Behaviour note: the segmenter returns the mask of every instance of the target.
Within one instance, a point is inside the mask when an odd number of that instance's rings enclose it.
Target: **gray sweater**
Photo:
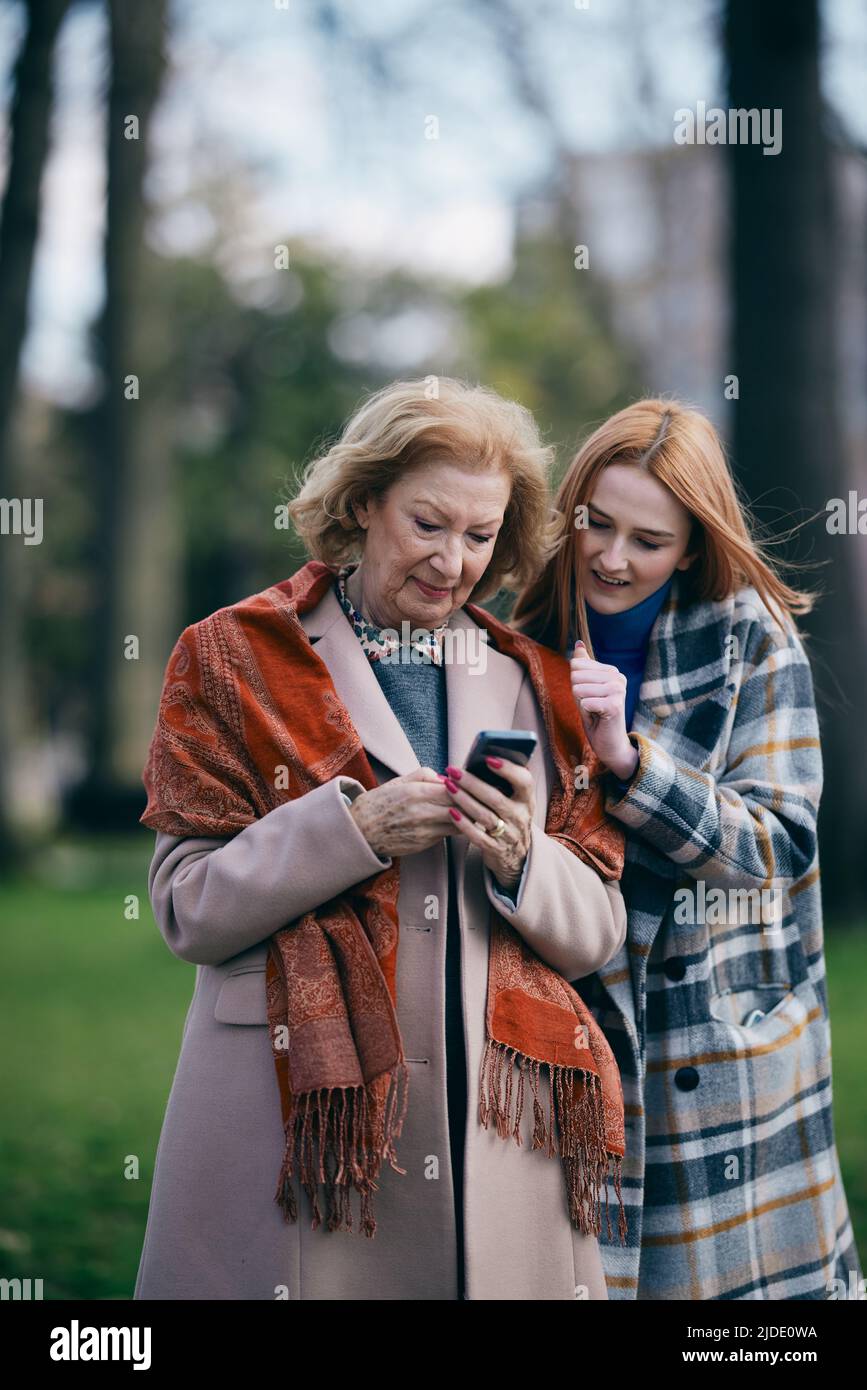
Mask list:
[[[446,838],[449,877],[446,949],[445,1016],[448,1118],[454,1191],[458,1257],[458,1298],[462,1300],[464,1291],[463,1244],[463,1168],[467,1103],[467,1085],[461,993],[460,931],[451,839]],[[429,661],[408,663],[378,660],[370,664],[421,765],[443,773],[448,762],[448,736],[445,667]]]

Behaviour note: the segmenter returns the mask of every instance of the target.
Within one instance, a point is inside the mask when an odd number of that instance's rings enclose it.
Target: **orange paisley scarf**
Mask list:
[[[336,570],[312,560],[292,577],[192,624],[181,634],[168,661],[154,734],[142,778],[149,798],[141,823],[175,836],[229,837],[284,803],[344,774],[372,790],[378,784],[348,712],[299,620],[333,585]],[[350,1189],[360,1193],[361,1230],[374,1236],[373,1194],[384,1158],[400,1174],[394,1143],[401,1133],[408,1097],[408,1074],[396,1010],[399,861],[277,931],[269,940],[266,974],[267,1012],[282,1109],[285,1147],[275,1198],[288,1221],[298,1219],[292,1180],[296,1165],[313,1213],[313,1230],[321,1223],[316,1184],[326,1188],[328,1229],[352,1230]],[[485,1128],[493,1117],[499,1137],[519,1143],[527,1075],[533,1095],[532,1145],[563,1161],[571,1222],[584,1233],[600,1234],[600,1187],[604,1182],[609,1236],[607,1179],[613,1162],[621,1242],[627,1233],[620,1184],[625,1143],[623,1097],[619,1069],[599,1025],[574,989],[526,945],[518,933],[492,907],[486,1018],[488,1040],[480,1074],[479,1121]],[[558,780],[547,808],[545,831],[608,880],[620,878],[624,855],[623,833],[603,814],[599,765],[583,733],[570,688],[568,663],[558,654],[509,629],[480,607],[465,608],[501,650],[528,670],[544,720]],[[575,767],[587,767],[589,787],[575,789]],[[539,1094],[543,1070],[548,1069],[548,1117]],[[581,903],[575,901],[575,931],[580,931]]]

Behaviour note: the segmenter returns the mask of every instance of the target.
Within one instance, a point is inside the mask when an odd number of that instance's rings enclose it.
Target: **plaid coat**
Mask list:
[[[780,630],[755,591],[747,587],[725,601],[687,603],[679,574],[654,626],[631,734],[641,760],[624,796],[612,784],[605,809],[627,829],[627,859],[622,885],[628,913],[627,942],[602,970],[580,981],[580,991],[607,1033],[623,1076],[627,1132],[623,1184],[629,1227],[628,1246],[603,1231],[599,1241],[611,1299],[816,1299],[852,1297],[861,1274],[838,1163],[833,1128],[831,1058],[816,829],[822,765],[810,667],[799,639]]]

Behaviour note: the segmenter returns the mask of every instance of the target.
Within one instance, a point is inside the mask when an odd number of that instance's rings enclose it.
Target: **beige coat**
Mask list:
[[[371,1238],[355,1232],[311,1231],[306,1195],[299,1194],[299,1222],[287,1224],[273,1198],[283,1150],[279,1097],[265,1010],[264,974],[268,939],[276,930],[384,867],[356,826],[340,791],[359,794],[361,784],[341,776],[268,814],[229,840],[158,835],[148,884],[156,920],[172,953],[198,967],[159,1145],[135,1299],[456,1299],[456,1242],[447,1112],[444,998],[448,878],[445,842],[401,860],[396,1008],[409,1066],[409,1105],[396,1152],[405,1177],[384,1166],[375,1200],[378,1229]],[[537,802],[529,856],[516,912],[495,895],[479,851],[455,837],[468,1093],[465,1160],[465,1296],[473,1300],[607,1298],[597,1241],[570,1225],[562,1164],[541,1151],[501,1139],[477,1120],[478,1079],[484,1045],[490,905],[502,912],[540,957],[572,981],[603,967],[625,943],[626,921],[622,894],[543,831],[548,792],[554,777],[536,697],[521,665],[487,646],[485,675],[454,661],[446,669],[450,761],[461,766],[479,728],[532,727],[541,738],[532,760]],[[303,622],[359,732],[378,783],[418,767],[417,759],[331,589]],[[450,624],[477,627],[464,610],[457,610]],[[618,1207],[610,1186],[612,1225]]]

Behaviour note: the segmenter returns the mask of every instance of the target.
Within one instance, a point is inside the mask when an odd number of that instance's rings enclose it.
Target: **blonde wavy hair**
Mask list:
[[[310,556],[336,567],[361,557],[366,533],[354,517],[354,504],[372,497],[381,498],[399,477],[430,462],[452,462],[477,471],[504,470],[511,479],[511,493],[489,565],[470,597],[475,603],[498,592],[501,587],[516,589],[528,583],[555,552],[562,527],[552,512],[549,485],[556,451],[543,443],[532,413],[516,402],[507,400],[489,388],[445,376],[393,382],[370,395],[352,414],[336,442],[305,465],[300,490],[286,508]]]
[[[814,568],[771,559],[758,537],[758,527],[731,474],[720,437],[709,419],[699,410],[674,399],[648,398],[637,401],[609,418],[591,434],[576,453],[560,484],[555,502],[564,529],[558,551],[551,557],[540,574],[519,593],[509,618],[511,626],[565,653],[574,615],[581,638],[592,653],[578,563],[574,523],[579,506],[590,504],[597,478],[610,463],[626,464],[641,468],[662,482],[692,515],[692,529],[687,553],[697,552],[696,558],[682,575],[690,601],[724,599],[743,587],[752,585],[779,624],[797,630],[793,615],[809,613],[819,594],[790,587],[778,570]],[[794,527],[773,541],[779,544],[800,528]]]

